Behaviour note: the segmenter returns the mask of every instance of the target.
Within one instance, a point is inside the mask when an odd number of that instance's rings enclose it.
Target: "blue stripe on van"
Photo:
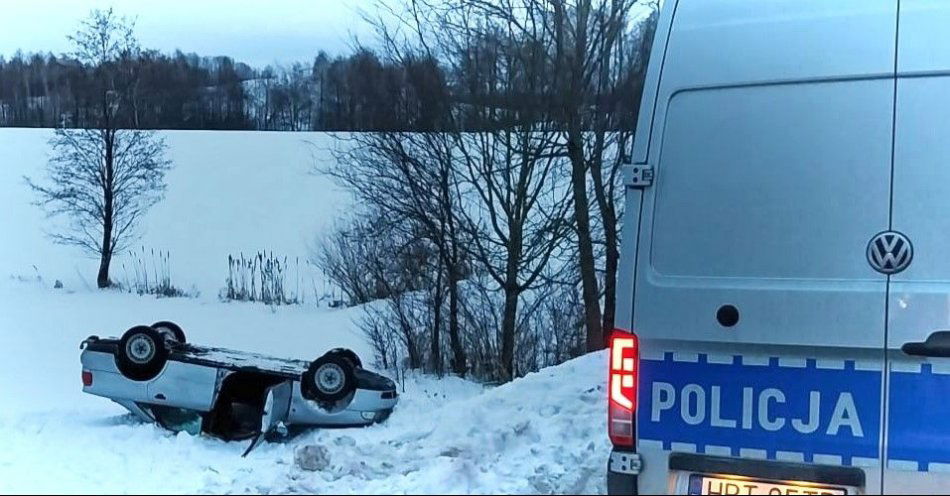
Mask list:
[[[919,373],[892,371],[890,375],[888,425],[888,460],[895,460],[917,462],[919,471],[931,470],[930,463],[950,463],[950,375],[933,373],[931,364],[923,364]]]
[[[769,358],[768,365],[747,365],[741,356],[735,356],[730,364],[710,363],[706,355],[700,354],[695,361],[675,361],[672,353],[666,353],[663,360],[641,360],[640,399],[638,410],[638,434],[640,439],[661,442],[665,450],[672,449],[673,443],[695,444],[697,453],[705,453],[707,446],[728,447],[734,457],[743,449],[762,450],[768,459],[777,459],[777,451],[802,453],[805,462],[812,462],[815,455],[840,456],[843,465],[852,465],[852,458],[878,459],[880,433],[881,371],[857,370],[853,361],[845,361],[840,369],[817,368],[815,359],[807,359],[803,367],[780,366],[778,357]]]

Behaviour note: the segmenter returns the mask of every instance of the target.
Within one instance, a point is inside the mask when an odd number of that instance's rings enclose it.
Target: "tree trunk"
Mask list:
[[[514,378],[514,353],[515,331],[517,312],[519,291],[510,284],[505,287],[505,302],[503,311],[502,332],[502,341],[501,360],[503,379],[508,382]]]
[[[616,302],[616,291],[617,273],[619,258],[618,242],[616,232],[616,228],[606,228],[605,231],[611,230],[614,232],[605,236],[607,245],[606,252],[604,290],[604,298],[603,325],[602,327],[604,348],[608,345],[609,334],[614,328],[615,324]],[[609,222],[605,217],[604,222]]]
[[[432,338],[430,344],[430,361],[433,372],[439,375],[443,373],[443,364],[442,360],[440,339],[441,335],[442,312],[443,294],[443,268],[439,266],[436,284],[434,290],[434,294]]]
[[[418,349],[413,335],[411,325],[402,314],[402,308],[398,310],[399,314],[399,324],[405,340],[409,361],[409,368],[415,370],[420,368],[421,362]],[[395,304],[401,306],[402,302],[401,301]]]
[[[453,355],[452,364],[452,369],[454,373],[462,377],[466,376],[467,370],[467,359],[465,351],[460,338],[459,313],[459,305],[458,274],[451,274],[449,282],[449,323],[450,345]],[[453,272],[456,272],[453,266]]]
[[[415,370],[420,368],[420,360],[418,351],[416,347],[415,342],[412,338],[407,338],[407,347],[409,362],[409,369]],[[407,329],[405,325],[403,327],[403,331],[407,336],[411,331]]]
[[[572,196],[579,255],[579,269],[582,285],[582,299],[584,304],[587,352],[603,349],[603,335],[595,259],[593,249],[586,178],[588,170],[584,153],[584,142],[582,118],[586,88],[583,74],[588,63],[588,23],[591,11],[591,0],[579,0],[574,9],[573,47],[568,44],[567,6],[563,0],[553,2],[558,71],[561,77],[564,90],[562,107],[564,124],[567,130],[567,152],[571,165]]]
[[[505,296],[505,301],[503,310],[501,363],[504,380],[509,381],[513,379],[515,374],[514,365],[514,349],[516,333],[518,302],[522,289],[518,283],[519,269],[523,248],[523,232],[520,225],[516,224],[509,227],[509,242],[507,252],[507,257],[505,277],[503,288]]]
[[[97,278],[97,286],[101,289],[111,287],[111,282],[109,277],[109,273],[111,261],[111,253],[103,252],[100,259],[100,265]]]
[[[113,189],[114,169],[114,136],[112,131],[103,131],[105,150],[105,173],[103,189],[103,235],[100,253],[101,257],[99,270],[97,278],[97,286],[101,289],[111,286],[109,274],[113,248],[112,244],[114,217],[114,193]]]
[[[467,359],[464,347],[460,337],[460,330],[459,315],[460,307],[459,282],[460,278],[459,271],[459,260],[457,244],[457,240],[453,240],[451,260],[447,266],[448,270],[449,300],[449,329],[450,345],[453,357],[451,361],[452,371],[463,378],[467,372]]]
[[[595,262],[593,251],[586,180],[587,170],[583,152],[582,134],[577,125],[572,123],[568,138],[568,153],[572,167],[571,173],[575,220],[578,238],[579,266],[582,283],[582,296],[585,309],[586,343],[588,353],[604,348],[603,330],[601,326],[601,314]]]
[[[611,188],[604,181],[604,162],[605,124],[604,120],[599,120],[596,142],[594,149],[594,156],[590,161],[590,172],[593,182],[596,202],[599,210],[604,230],[605,254],[604,303],[602,321],[602,330],[604,334],[605,343],[614,328],[616,305],[616,293],[617,271],[619,260],[619,239],[617,227],[618,221]],[[619,146],[621,153],[626,145],[626,140],[621,140]]]

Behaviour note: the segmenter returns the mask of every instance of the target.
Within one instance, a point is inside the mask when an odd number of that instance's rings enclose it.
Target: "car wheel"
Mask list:
[[[124,376],[130,379],[138,381],[144,381],[152,379],[160,373],[166,364],[169,353],[164,337],[159,331],[147,326],[137,326],[126,331],[120,340],[116,356],[117,367]]]
[[[172,336],[174,340],[181,344],[186,344],[186,337],[182,328],[173,322],[167,321],[160,321],[151,325],[152,328],[160,332],[167,332]]]
[[[346,397],[355,390],[354,364],[348,359],[338,354],[327,353],[311,363],[308,369],[302,376],[301,391],[305,398],[319,402],[330,403],[338,401]]]
[[[362,362],[355,352],[349,349],[343,348],[336,348],[329,351],[328,354],[333,354],[341,356],[349,360],[353,364],[354,368],[363,368]]]

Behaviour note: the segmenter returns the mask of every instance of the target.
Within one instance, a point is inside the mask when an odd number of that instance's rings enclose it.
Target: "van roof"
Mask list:
[[[739,86],[797,81],[892,77],[895,73],[895,58],[897,27],[897,0],[777,0],[761,1],[735,0],[667,0],[663,6],[655,41],[664,44],[665,50],[654,51],[645,90],[644,108],[654,108],[653,97],[664,103],[678,92],[692,89]],[[638,163],[646,163],[647,141],[638,136],[634,156]],[[653,115],[642,111],[640,124],[647,124]]]
[[[897,1],[893,0],[777,0],[750,2],[746,0],[677,0],[663,79],[672,78],[681,86],[711,86],[805,79],[880,76],[893,75],[896,40]]]

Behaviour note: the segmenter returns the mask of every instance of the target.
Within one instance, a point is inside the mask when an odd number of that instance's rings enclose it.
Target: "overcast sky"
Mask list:
[[[321,48],[332,54],[346,51],[354,35],[366,44],[372,41],[372,33],[360,17],[357,6],[370,4],[367,0],[136,0],[32,0],[0,3],[0,53],[8,58],[18,49],[28,52],[52,52],[58,54],[70,49],[65,35],[73,33],[92,9],[113,7],[118,14],[137,18],[136,31],[141,46],[171,53],[176,49],[208,56],[226,55],[259,67],[272,63],[309,62]]]

